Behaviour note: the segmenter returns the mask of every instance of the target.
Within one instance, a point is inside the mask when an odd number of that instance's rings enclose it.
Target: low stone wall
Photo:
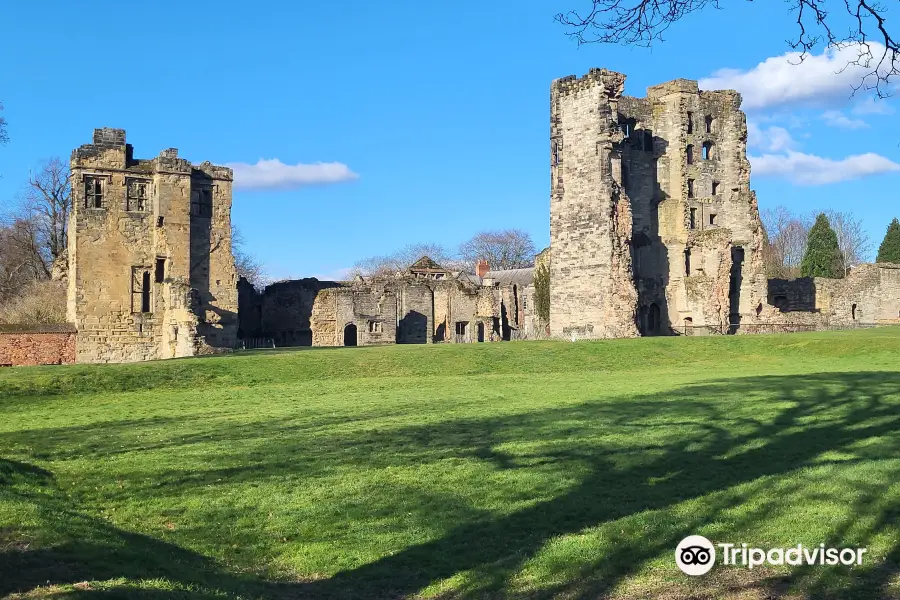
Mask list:
[[[34,327],[0,326],[0,366],[25,366],[63,364],[71,364],[75,362],[76,342],[76,332],[74,326],[66,324]]]

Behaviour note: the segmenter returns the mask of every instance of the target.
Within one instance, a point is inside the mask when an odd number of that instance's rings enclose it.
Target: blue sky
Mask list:
[[[237,167],[233,217],[254,252],[275,277],[335,275],[365,256],[388,253],[408,243],[436,242],[454,246],[480,230],[513,227],[529,231],[540,249],[549,241],[548,192],[549,87],[552,79],[602,66],[627,73],[626,94],[643,96],[647,86],[680,77],[700,80],[703,87],[736,87],[743,92],[751,126],[752,183],[762,208],[783,204],[799,212],[826,209],[850,210],[864,220],[876,247],[890,219],[900,212],[900,125],[893,100],[874,102],[849,97],[853,72],[836,75],[838,59],[821,56],[798,67],[787,65],[785,40],[795,35],[784,3],[737,3],[689,17],[669,30],[665,42],[649,49],[575,44],[553,20],[555,12],[586,6],[587,0],[424,3],[411,0],[259,3],[236,2],[134,3],[130,2],[16,2],[4,10],[5,31],[0,43],[0,96],[12,141],[0,151],[0,205],[11,205],[32,167],[90,141],[93,127],[124,127],[138,157],[150,157],[172,145],[193,162],[244,163],[254,168]]]

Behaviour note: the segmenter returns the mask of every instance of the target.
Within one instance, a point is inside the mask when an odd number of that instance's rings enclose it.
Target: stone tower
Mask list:
[[[635,314],[638,299],[632,276],[630,245],[632,219],[630,203],[621,186],[621,144],[623,135],[617,124],[617,103],[624,87],[625,75],[605,70],[593,69],[579,80],[572,76],[554,81],[551,90],[551,184],[550,233],[552,257],[551,261],[550,314],[551,336],[570,338],[624,337],[636,335]]]
[[[95,129],[92,143],[72,151],[71,163],[73,207],[69,227],[69,265],[68,320],[77,326],[76,361],[80,362],[124,362],[187,356],[235,346],[237,329],[237,305],[236,272],[231,247],[230,215],[232,188],[232,170],[205,162],[197,166],[178,157],[175,149],[167,149],[151,160],[134,159],[131,145],[126,144],[124,129]]]
[[[628,322],[644,335],[686,332],[697,326],[724,332],[734,332],[742,322],[754,322],[758,307],[766,302],[766,282],[762,257],[763,234],[755,197],[749,186],[750,166],[746,156],[746,118],[740,110],[741,95],[733,91],[700,91],[696,81],[679,79],[649,88],[647,98],[623,97],[624,75],[596,68],[580,79],[569,77],[554,81],[551,93],[551,322],[554,335],[566,337],[576,333],[591,337],[628,335]]]

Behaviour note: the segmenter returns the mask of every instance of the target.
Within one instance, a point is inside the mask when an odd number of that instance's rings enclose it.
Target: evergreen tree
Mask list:
[[[894,263],[900,264],[900,221],[895,217],[888,227],[885,237],[880,246],[876,261]]]
[[[809,232],[806,252],[801,263],[801,276],[810,277],[842,278],[844,274],[842,266],[842,257],[839,247],[837,235],[831,227],[824,212],[817,217],[815,223]]]

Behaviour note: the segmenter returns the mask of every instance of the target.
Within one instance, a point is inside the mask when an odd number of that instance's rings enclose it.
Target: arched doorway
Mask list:
[[[483,322],[477,322],[477,342],[485,342],[485,327]]]
[[[660,308],[656,303],[652,303],[649,308],[648,325],[649,334],[654,335],[658,334],[660,330]]]
[[[356,325],[351,323],[345,326],[343,336],[344,346],[350,347],[351,346],[357,346],[357,329]]]

